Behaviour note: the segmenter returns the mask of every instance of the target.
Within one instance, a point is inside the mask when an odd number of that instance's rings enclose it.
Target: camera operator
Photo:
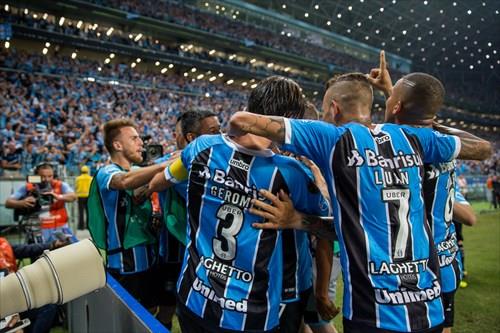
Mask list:
[[[71,202],[76,200],[76,195],[71,187],[65,182],[55,179],[53,166],[48,163],[43,163],[35,166],[35,175],[40,177],[28,177],[29,181],[7,199],[5,206],[26,217],[36,215],[40,222],[43,242],[48,242],[57,238],[55,234],[58,231],[64,234],[72,236],[74,241],[77,241],[68,225],[68,215],[65,206],[65,202]]]

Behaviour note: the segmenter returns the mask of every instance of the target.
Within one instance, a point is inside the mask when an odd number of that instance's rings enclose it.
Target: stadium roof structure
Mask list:
[[[457,79],[494,84],[500,82],[500,1],[496,0],[352,0],[286,0],[248,0],[252,4],[296,19],[374,47],[386,50],[411,60],[413,65],[413,71],[423,71]]]

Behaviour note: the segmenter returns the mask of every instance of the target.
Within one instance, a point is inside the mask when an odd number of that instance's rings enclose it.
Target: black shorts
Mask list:
[[[152,270],[148,270],[141,272],[130,274],[121,274],[113,270],[107,270],[117,282],[119,282],[122,287],[142,305],[146,308],[150,308],[158,305],[157,296],[158,292],[154,285],[154,275]]]
[[[280,304],[280,307],[284,307],[284,309],[280,316],[279,333],[296,333],[300,331],[302,320],[305,314],[307,305],[309,299],[313,293],[313,289],[312,287],[300,293],[300,299],[294,302],[284,303]]]
[[[443,305],[444,309],[444,314],[445,318],[444,325],[445,328],[453,327],[454,319],[454,299],[455,291],[451,292],[442,294]]]
[[[156,304],[160,305],[169,306],[174,306],[176,303],[176,285],[180,272],[182,263],[163,263],[163,264],[152,267],[152,280],[151,282],[156,290],[155,295],[155,300]]]
[[[382,329],[355,322],[349,320],[344,317],[343,322],[344,333],[399,333],[399,332],[391,330]],[[442,333],[443,325],[441,325],[425,330],[420,330],[416,332],[420,333]]]
[[[202,318],[199,317],[195,314],[183,304],[179,301],[177,308],[177,315],[180,328],[182,333],[239,333],[242,331],[237,331],[225,329],[219,327],[211,323],[204,322]],[[276,333],[277,329],[269,330],[264,332],[266,333]],[[253,331],[251,332],[257,333],[257,331]]]

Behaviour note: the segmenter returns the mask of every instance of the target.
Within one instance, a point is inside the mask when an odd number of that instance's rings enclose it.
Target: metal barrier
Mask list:
[[[93,293],[81,297],[67,304],[68,312],[68,320],[69,332],[74,333],[86,333],[90,332],[101,333],[117,332],[138,333],[146,332],[157,333],[167,333],[171,332],[167,329],[158,321],[141,305],[111,276],[107,273],[107,283],[105,287]]]

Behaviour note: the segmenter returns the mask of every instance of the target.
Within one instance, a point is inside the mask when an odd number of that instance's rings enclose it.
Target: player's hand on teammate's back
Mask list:
[[[300,213],[296,211],[290,198],[283,190],[280,190],[278,196],[277,196],[266,190],[259,190],[260,194],[267,199],[271,201],[272,205],[256,199],[252,200],[253,207],[249,208],[249,212],[265,219],[265,222],[261,223],[254,223],[253,226],[258,229],[288,229],[293,228],[297,229],[300,228],[302,218]]]

